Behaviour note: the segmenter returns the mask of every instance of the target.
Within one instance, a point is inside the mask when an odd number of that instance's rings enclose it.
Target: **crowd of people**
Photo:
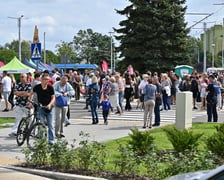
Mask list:
[[[131,102],[136,98],[136,108],[140,108],[144,110],[143,121],[143,128],[156,126],[160,126],[160,111],[169,111],[176,102],[176,93],[183,91],[191,91],[193,100],[192,109],[207,110],[208,118],[208,122],[214,121],[218,121],[217,109],[222,109],[223,105],[222,94],[222,90],[224,86],[224,80],[223,75],[214,73],[209,75],[205,73],[200,74],[195,71],[191,74],[185,74],[181,79],[176,73],[172,71],[165,73],[158,74],[157,72],[153,72],[148,71],[143,74],[141,74],[130,65],[124,73],[104,71],[104,72],[86,70],[82,73],[73,70],[69,70],[68,74],[60,75],[56,68],[51,72],[46,70],[41,73],[35,73],[33,78],[31,73],[26,74],[24,73],[20,74],[20,78],[17,82],[13,74],[8,75],[7,71],[3,72],[1,80],[2,85],[0,98],[4,98],[5,108],[1,111],[6,112],[15,109],[16,113],[16,121],[9,136],[16,136],[18,125],[22,117],[27,116],[28,112],[32,107],[31,101],[41,104],[43,108],[39,108],[39,115],[42,122],[46,119],[48,127],[48,137],[49,143],[54,143],[54,137],[60,138],[64,137],[63,130],[63,125],[66,126],[70,125],[70,103],[72,96],[76,101],[80,100],[81,93],[86,99],[86,104],[84,109],[90,109],[92,120],[92,124],[99,124],[98,110],[102,107],[102,112],[105,126],[108,124],[108,115],[112,113],[120,115],[125,111],[131,111],[133,108]],[[56,102],[59,96],[64,96],[68,100],[65,106],[58,106]],[[153,112],[155,118],[153,121]]]

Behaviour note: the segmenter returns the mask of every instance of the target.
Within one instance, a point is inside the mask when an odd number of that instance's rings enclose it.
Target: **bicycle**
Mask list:
[[[18,146],[20,146],[24,144],[25,140],[27,140],[27,146],[32,149],[34,137],[35,138],[41,135],[39,135],[41,131],[44,132],[46,128],[44,124],[40,122],[39,118],[38,117],[38,109],[40,108],[44,108],[46,107],[39,105],[41,104],[36,104],[36,103],[31,101],[32,104],[34,108],[34,112],[32,114],[29,109],[28,116],[23,118],[22,118],[20,122],[18,127],[16,139]]]

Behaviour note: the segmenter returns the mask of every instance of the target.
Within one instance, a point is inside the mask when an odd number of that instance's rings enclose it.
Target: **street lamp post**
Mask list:
[[[113,39],[112,34],[115,32],[109,32],[111,39],[111,71],[113,74]]]
[[[214,67],[214,52],[215,44],[214,43],[210,46],[212,46],[212,67]]]
[[[206,72],[206,22],[203,23],[204,27],[204,40],[203,45],[204,43],[203,47],[204,45],[203,49],[204,47],[204,53],[203,66],[203,72]]]
[[[222,68],[224,68],[224,19],[223,17],[223,21],[222,32]]]
[[[46,32],[44,32],[44,64],[46,64],[46,53],[45,44],[45,40]]]
[[[21,19],[25,16],[23,15],[19,16],[21,17],[7,17],[13,19],[17,19],[18,23],[18,36],[19,50],[19,60],[21,61],[22,60],[21,53]]]

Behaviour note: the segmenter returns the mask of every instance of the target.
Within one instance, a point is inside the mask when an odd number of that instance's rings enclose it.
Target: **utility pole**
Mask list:
[[[45,40],[46,32],[44,32],[44,64],[46,64],[46,53],[45,44]]]
[[[224,19],[223,17],[223,21],[222,32],[222,68],[224,68]]]
[[[203,72],[206,72],[206,22],[203,23],[204,31],[204,44],[203,42],[204,50],[204,57],[203,68]]]
[[[19,56],[19,60],[21,61],[22,60],[21,53],[21,19],[25,16],[23,15],[19,16],[21,17],[7,17],[13,19],[17,19],[18,23],[18,35],[19,49],[19,54],[18,52]]]
[[[113,74],[113,39],[112,34],[115,32],[109,32],[111,39],[111,71]]]
[[[215,43],[211,44],[212,48],[212,67],[214,67],[214,60],[215,62],[214,57],[215,44],[213,44]]]

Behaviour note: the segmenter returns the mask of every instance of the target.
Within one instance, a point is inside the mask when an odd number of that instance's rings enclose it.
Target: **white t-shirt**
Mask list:
[[[89,78],[86,82],[86,86],[90,86],[88,85],[92,84],[92,78]]]
[[[11,89],[12,83],[11,85],[12,82],[10,77],[6,76],[2,78],[3,90],[3,92],[7,92],[11,91]]]
[[[59,75],[55,73],[52,77],[54,83],[55,82],[56,82],[57,77],[61,77]]]
[[[141,93],[143,92],[143,90],[148,83],[148,81],[142,80],[141,81],[138,87]]]

